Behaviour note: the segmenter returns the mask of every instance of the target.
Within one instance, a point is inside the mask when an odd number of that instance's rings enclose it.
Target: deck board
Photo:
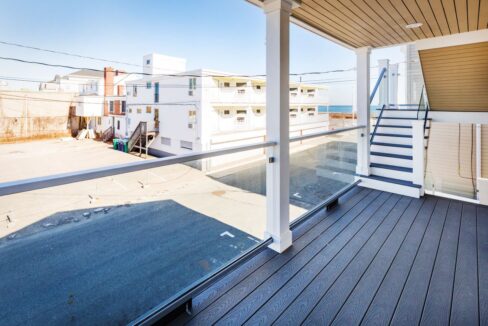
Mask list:
[[[479,323],[478,306],[478,292],[477,257],[476,206],[468,204],[463,204],[461,223],[461,228],[459,240],[457,261],[456,266],[455,278],[450,321],[452,325],[475,325]]]
[[[228,325],[311,324],[330,325],[388,324],[459,325],[488,324],[488,208],[432,196],[416,199],[378,191],[356,188],[342,199],[337,207],[329,212],[319,212],[294,230],[294,245],[280,256],[267,249],[252,258],[195,297],[192,316],[181,314],[172,324],[205,325],[209,324]]]
[[[421,324],[426,326],[431,325],[445,325],[449,324],[451,304],[454,280],[460,226],[462,203],[450,203],[443,232],[441,239],[437,256],[428,291],[427,297],[425,301]]]

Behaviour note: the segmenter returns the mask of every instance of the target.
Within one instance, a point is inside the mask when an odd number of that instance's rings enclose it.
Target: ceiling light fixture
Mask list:
[[[405,27],[409,29],[412,29],[421,27],[424,24],[420,23],[416,22],[418,23],[414,23],[406,25]]]

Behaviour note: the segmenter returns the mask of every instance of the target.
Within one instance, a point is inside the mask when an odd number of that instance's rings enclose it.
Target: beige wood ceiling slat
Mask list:
[[[435,37],[488,28],[488,0],[301,0],[301,5],[293,9],[292,16],[301,21],[355,48],[366,46],[379,47],[414,41],[431,37]],[[423,24],[420,28],[408,29],[404,26],[419,22]]]
[[[349,0],[338,0],[334,1],[328,1],[336,3],[339,10],[346,14],[347,13],[352,14],[352,17],[357,17],[356,19],[362,20],[367,26],[371,26],[374,30],[377,35],[381,37],[381,42],[385,45],[391,42],[392,37],[396,42],[402,42],[402,40],[396,33],[392,33],[386,29],[388,29],[388,25],[381,25],[377,22],[380,18],[376,15],[376,20],[371,18],[371,10],[368,14],[368,8],[365,6],[361,8],[355,4],[361,2],[355,1],[353,2]]]
[[[417,20],[412,14],[406,6],[402,0],[390,0],[390,1],[399,12],[404,19],[407,23],[408,24],[410,24],[418,22]],[[433,37],[432,33],[426,24],[423,19],[420,21],[424,24],[419,28],[414,29],[415,33],[416,31],[419,36],[421,38]],[[410,2],[411,2],[415,0],[410,0]]]
[[[430,106],[432,110],[463,111],[483,111],[488,112],[488,42],[464,45],[424,50],[420,50],[419,53],[425,83]]]
[[[364,46],[365,42],[354,35],[352,35],[342,29],[343,30],[337,30],[337,28],[332,25],[329,19],[326,20],[318,18],[313,14],[309,13],[302,7],[301,7],[294,10],[293,15],[296,18],[305,21],[312,26],[329,34],[333,36],[339,40],[354,47],[360,47]]]
[[[322,0],[314,1],[316,0],[307,0],[308,5],[313,7],[317,13],[324,17],[334,17],[334,20],[340,22],[340,23],[347,22],[347,26],[350,31],[355,34],[359,34],[367,40],[373,43],[383,45],[388,44],[388,39],[381,36],[381,34],[373,30],[365,21],[360,18],[356,17],[351,17],[347,15],[337,7],[341,5],[339,1],[335,1],[336,6],[330,5],[328,1]]]
[[[488,28],[488,0],[480,0],[479,12],[479,16],[478,29],[481,29]]]
[[[414,18],[415,22],[419,22],[423,24],[422,28],[423,27],[425,27],[426,35],[428,37],[441,36],[441,34],[437,26],[435,19],[428,20],[425,16],[426,13],[422,12],[416,2],[417,1],[406,1],[404,2],[402,1],[408,10]],[[435,25],[436,29],[434,32],[433,26]]]
[[[444,35],[439,24],[431,6],[428,1],[424,0],[419,0],[421,1],[416,1],[416,3],[423,16],[433,32],[435,36],[440,36]]]
[[[457,19],[460,32],[467,32],[468,30],[468,20],[467,5],[467,1],[465,0],[455,0],[455,7],[457,15]]]
[[[376,0],[384,9],[384,10],[388,12],[390,17],[392,18],[394,23],[398,24],[401,28],[403,28],[413,41],[422,38],[417,35],[415,30],[409,29],[405,29],[405,25],[409,24],[406,21],[398,12],[389,0]]]
[[[441,0],[419,0],[420,3],[424,3],[432,7],[432,9],[438,24],[439,24],[441,31],[443,35],[450,35],[451,33],[444,10]]]
[[[376,1],[360,0],[355,0],[355,2],[359,7],[364,8],[370,12],[376,14],[378,17],[378,22],[384,26],[388,26],[398,37],[402,39],[403,42],[408,42],[416,40],[412,37],[407,33],[406,34],[406,29],[402,27],[396,23],[386,10]]]
[[[479,0],[469,0],[467,1],[468,9],[468,23],[469,31],[473,31],[477,30],[478,26],[479,6]]]
[[[442,0],[443,5],[444,9],[451,32],[452,33],[459,33],[459,27],[458,27],[456,11],[454,3],[455,0]]]

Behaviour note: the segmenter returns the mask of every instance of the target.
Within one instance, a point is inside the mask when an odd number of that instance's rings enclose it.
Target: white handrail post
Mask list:
[[[421,185],[421,195],[425,194],[424,193],[424,186],[425,164],[425,156],[424,133],[424,120],[413,120],[412,123],[412,156],[413,178],[412,182],[417,185]]]
[[[480,184],[482,161],[481,163],[482,155],[482,139],[481,134],[482,136],[481,124],[476,124],[476,141],[475,139],[476,147],[476,199],[480,201],[479,182]]]
[[[370,99],[370,57],[371,47],[364,47],[356,50],[357,65],[356,70],[356,98],[357,124],[366,126],[364,127],[366,128],[358,130],[357,151],[357,165],[356,172],[360,175],[369,176],[370,172]]]
[[[290,178],[289,169],[289,29],[292,0],[266,0],[263,5],[266,16],[266,125],[267,139],[275,141],[277,145],[267,149],[266,186],[267,214],[266,235],[272,237],[273,241],[269,248],[281,253],[292,245],[292,236],[289,225],[289,182]]]
[[[389,105],[389,59],[380,59],[382,60],[378,60],[378,71],[381,72],[383,68],[387,69],[381,82],[378,90],[379,104],[380,108],[383,105]]]

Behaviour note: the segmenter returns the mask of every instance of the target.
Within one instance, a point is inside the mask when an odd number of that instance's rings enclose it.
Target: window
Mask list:
[[[161,137],[161,142],[162,144],[167,146],[171,146],[171,138],[167,137]]]
[[[247,114],[247,110],[237,110],[236,113],[239,114]]]
[[[188,114],[190,118],[192,117],[196,117],[196,111],[195,110],[192,110],[188,111]]]
[[[295,118],[298,116],[295,114],[290,114],[290,118],[294,119]]]
[[[128,112],[131,113],[132,113],[132,108],[129,108]]]
[[[224,87],[228,88],[229,86],[230,88],[230,82],[224,82]]]
[[[137,95],[137,85],[133,85],[133,96],[136,97]]]
[[[245,117],[244,117],[240,116],[242,117],[237,117],[236,120],[238,124],[242,124],[245,123]]]
[[[138,114],[142,113],[142,110],[139,108],[137,108],[137,112]]]
[[[148,66],[151,62],[151,60],[149,59],[148,60],[147,58],[146,63]]]
[[[159,102],[159,82],[156,82],[154,85],[154,102],[157,103]]]
[[[261,85],[256,85],[256,89],[259,90],[261,90]]]
[[[193,129],[194,125],[193,123],[188,123],[188,127],[189,129]]]
[[[257,109],[255,110],[256,114],[261,114],[261,109]]]
[[[230,110],[224,110],[223,113],[225,115],[230,115]]]
[[[187,149],[192,150],[193,148],[193,143],[188,141],[185,141],[181,140],[180,143],[180,147],[184,149]]]
[[[194,77],[192,78],[190,78],[189,81],[189,89],[191,90],[195,90],[196,88],[196,78]]]
[[[245,82],[237,82],[236,85],[236,87],[246,87],[247,83]]]
[[[149,89],[151,89],[151,86],[152,84],[149,80],[146,84],[146,88]]]
[[[316,114],[312,113],[308,113],[309,116],[314,116]]]
[[[150,114],[152,111],[151,106],[147,106],[146,109],[146,113]]]
[[[292,108],[288,111],[293,112],[298,112],[298,109],[296,108]]]
[[[103,124],[102,123],[101,117],[97,117],[97,124],[99,125]]]
[[[126,113],[126,101],[122,101],[122,105],[121,110],[122,113]]]
[[[117,120],[117,130],[120,130],[120,120]]]
[[[114,103],[113,101],[109,101],[109,112],[112,113],[114,112]]]
[[[245,89],[238,89],[237,93],[238,91],[238,94],[245,94]]]
[[[307,108],[307,111],[310,112],[315,112],[315,108]]]

